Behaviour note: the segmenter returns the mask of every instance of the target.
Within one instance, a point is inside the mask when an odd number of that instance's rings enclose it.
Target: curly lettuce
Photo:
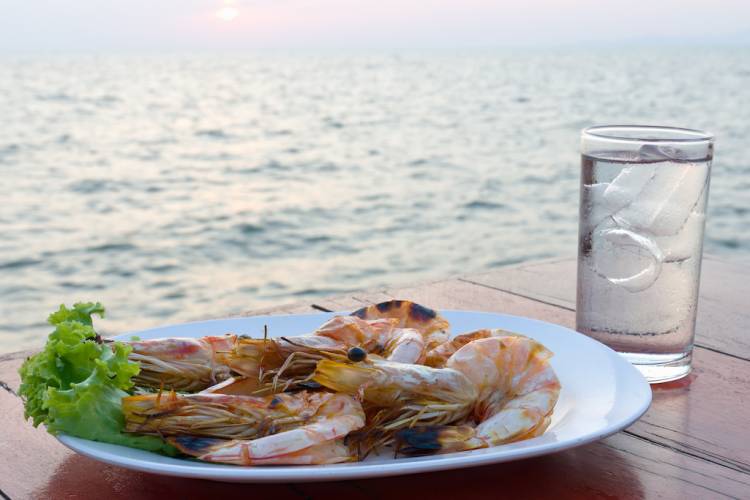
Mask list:
[[[51,314],[47,320],[56,328],[49,336],[43,350],[27,359],[19,370],[22,381],[19,392],[25,402],[25,416],[32,419],[34,426],[44,423],[48,431],[53,434],[62,433],[88,439],[174,455],[176,450],[156,436],[140,436],[124,433],[124,418],[120,401],[133,389],[132,377],[140,372],[139,364],[128,360],[128,355],[132,348],[126,344],[115,342],[104,343],[94,329],[92,318],[94,314],[104,317],[104,307],[98,303],[77,303],[70,309],[61,304],[59,310]]]

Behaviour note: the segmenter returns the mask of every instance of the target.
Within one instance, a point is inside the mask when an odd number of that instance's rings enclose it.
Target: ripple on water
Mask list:
[[[265,230],[262,226],[254,224],[247,223],[243,223],[236,226],[237,230],[244,235],[253,235],[261,233]]]
[[[51,102],[72,102],[76,101],[76,98],[68,94],[64,93],[52,93],[48,94],[39,94],[35,97],[40,101]]]
[[[742,245],[739,239],[735,238],[711,238],[710,241],[715,244],[727,249],[739,249]]]
[[[169,280],[158,280],[153,282],[148,285],[151,288],[164,288],[173,287],[177,285],[177,282]]]
[[[107,179],[83,179],[69,184],[69,189],[74,192],[85,194],[95,193],[109,191],[117,191],[117,184]]]
[[[549,184],[554,180],[549,177],[544,177],[536,175],[528,175],[523,177],[520,181],[523,184],[532,185]]]
[[[57,57],[38,57],[0,74],[0,116],[11,126],[0,129],[0,159],[5,197],[0,209],[0,304],[13,304],[13,314],[0,317],[0,349],[10,351],[39,344],[50,330],[42,324],[49,305],[74,300],[102,300],[111,312],[104,326],[111,333],[268,306],[295,299],[428,279],[555,255],[572,255],[576,242],[579,168],[576,147],[581,127],[614,121],[680,123],[713,129],[719,138],[707,227],[705,252],[748,256],[746,191],[750,190],[746,137],[750,136],[750,124],[738,110],[750,109],[750,86],[746,85],[750,53],[716,50],[694,54],[686,66],[678,53],[666,51],[597,54],[572,52],[508,54],[497,53],[369,55],[365,60],[343,55],[208,58],[163,55],[145,59],[121,55],[73,58],[77,71]],[[659,85],[641,86],[645,69]],[[621,98],[637,86],[639,99]],[[717,64],[734,70],[716,73]],[[195,96],[198,88],[215,90]]]
[[[289,129],[280,129],[276,130],[268,130],[266,133],[267,136],[272,137],[278,137],[289,136],[293,134],[293,131]]]
[[[167,273],[181,268],[178,264],[157,264],[155,265],[145,265],[144,270],[155,273],[162,274]]]
[[[85,282],[75,281],[69,281],[65,280],[59,282],[58,286],[68,290],[84,290],[91,291],[102,290],[106,288],[105,284]]]
[[[229,139],[230,135],[221,129],[203,129],[195,132],[195,137],[202,137],[221,140]]]
[[[161,296],[161,299],[166,300],[172,300],[185,298],[188,295],[183,291],[175,291],[167,293]]]
[[[317,164],[312,167],[315,171],[322,173],[331,173],[340,171],[341,169],[339,166],[331,162],[327,162],[323,163]]]
[[[4,262],[0,262],[0,270],[5,270],[18,269],[38,265],[42,263],[42,261],[37,259],[29,258],[23,258]]]
[[[314,236],[308,236],[303,238],[303,242],[306,244],[310,244],[325,243],[333,241],[334,240],[330,236],[322,235],[316,235]]]
[[[0,160],[4,159],[4,157],[10,156],[17,153],[21,151],[21,145],[14,143],[3,145],[0,149]]]
[[[463,205],[463,209],[464,208],[471,210],[488,210],[492,211],[497,210],[503,210],[507,208],[507,205],[501,203],[484,200],[474,200]]]

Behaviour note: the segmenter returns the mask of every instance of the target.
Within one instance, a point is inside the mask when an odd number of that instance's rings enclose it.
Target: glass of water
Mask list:
[[[599,126],[585,129],[582,134],[582,147],[576,329],[606,344],[623,355],[639,369],[649,382],[664,382],[681,378],[689,373],[696,318],[703,240],[713,147],[713,135],[701,131],[666,127],[632,126]]]

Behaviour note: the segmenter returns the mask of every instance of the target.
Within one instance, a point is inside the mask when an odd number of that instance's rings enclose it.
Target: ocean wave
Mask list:
[[[25,63],[24,71],[0,73],[0,113],[6,125],[0,132],[0,163],[3,191],[0,300],[13,305],[13,315],[0,319],[1,349],[11,351],[41,340],[49,331],[38,321],[63,300],[102,300],[111,310],[105,329],[114,333],[148,325],[222,315],[304,298],[435,278],[557,255],[573,256],[577,233],[580,128],[596,123],[646,121],[710,129],[718,136],[705,243],[706,253],[750,256],[750,241],[745,235],[750,168],[746,153],[750,124],[737,110],[750,108],[750,89],[746,77],[750,54],[717,50],[695,54],[688,66],[672,51],[588,54],[542,51],[515,56],[482,52],[453,57],[443,54],[384,54],[361,61],[331,54],[314,58],[276,55],[272,62],[239,56],[226,58],[157,56],[147,60],[121,55],[79,60],[73,74],[53,56]],[[642,85],[645,67],[655,85]],[[716,73],[717,61],[732,71]],[[195,89],[222,89],[196,95]]]

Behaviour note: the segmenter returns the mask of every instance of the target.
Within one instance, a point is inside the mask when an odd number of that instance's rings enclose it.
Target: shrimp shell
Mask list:
[[[229,377],[231,371],[224,361],[222,353],[231,350],[237,337],[229,334],[222,336],[210,336],[199,338],[182,338],[178,337],[125,342],[133,348],[128,359],[139,363],[140,371],[134,378],[135,384],[142,387],[163,388],[187,391],[194,391],[206,388]]]
[[[352,316],[336,316],[326,322],[312,334],[293,337],[285,337],[270,339],[239,338],[232,353],[228,357],[228,365],[236,372],[259,381],[257,392],[277,392],[289,389],[305,381],[314,370],[318,361],[329,355],[345,356],[348,350],[353,347],[360,347],[368,353],[375,353],[396,361],[407,363],[423,362],[426,351],[423,337],[417,330],[406,328],[396,328],[397,319],[381,319],[365,320]]]
[[[274,434],[252,439],[238,439],[224,440],[212,438],[203,438],[190,435],[169,437],[167,441],[185,453],[204,461],[240,465],[298,464],[317,464],[334,463],[353,460],[354,456],[341,440],[350,433],[364,427],[365,417],[361,404],[354,398],[343,394],[332,394],[303,425]]]
[[[256,438],[301,426],[317,415],[336,395],[329,393],[313,393],[302,391],[294,394],[286,393],[263,397],[244,396],[208,393],[192,394],[160,393],[125,397],[122,401],[126,432],[131,432],[164,436],[185,434],[221,438]]]
[[[516,334],[500,329],[483,329],[459,335],[427,352],[425,362],[426,365],[438,368],[444,367],[448,359],[460,348],[472,341],[484,338],[507,336],[519,336]]]
[[[449,322],[434,310],[413,302],[404,300],[392,300],[360,308],[350,315],[368,320],[384,318],[389,318],[398,320],[397,326],[401,328],[413,328],[421,332],[425,340],[426,350],[428,351],[447,341],[448,339]]]
[[[541,435],[549,426],[553,410],[559,396],[560,384],[549,362],[552,353],[541,344],[527,337],[513,335],[487,338],[472,341],[464,345],[449,358],[446,367],[461,372],[473,383],[478,394],[472,413],[473,420],[478,424],[474,428],[437,427],[405,429],[396,436],[403,445],[401,451],[407,453],[445,452],[500,445]]]
[[[359,447],[361,456],[380,446],[390,444],[395,433],[401,429],[417,425],[440,425],[462,420],[472,411],[478,391],[468,378],[458,371],[450,369],[437,369],[424,366],[387,361],[371,356],[365,361],[354,363],[341,360],[325,359],[319,362],[311,379],[323,386],[338,393],[357,395],[363,400],[367,417],[367,426],[354,437]]]

